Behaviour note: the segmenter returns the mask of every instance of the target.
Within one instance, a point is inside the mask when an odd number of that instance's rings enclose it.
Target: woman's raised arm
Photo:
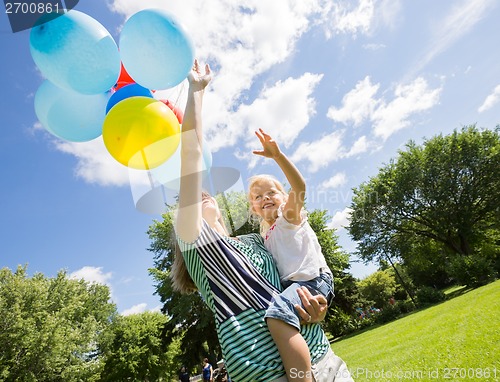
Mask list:
[[[179,207],[176,220],[176,232],[178,237],[187,242],[191,242],[197,239],[201,231],[202,218],[201,207],[201,198],[202,178],[201,176],[202,166],[202,102],[205,88],[211,80],[211,74],[210,67],[206,64],[203,74],[197,60],[195,60],[193,67],[188,76],[189,85],[188,96],[182,126],[181,151],[181,173],[179,199]]]

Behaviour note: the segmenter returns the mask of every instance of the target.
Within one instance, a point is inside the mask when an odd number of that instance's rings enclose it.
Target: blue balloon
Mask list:
[[[150,89],[166,89],[176,86],[186,78],[194,62],[193,45],[180,24],[167,12],[157,9],[145,9],[131,16],[126,22],[122,30],[119,42],[121,59],[125,68],[131,77],[139,84]]]
[[[102,128],[105,117],[105,110],[111,93],[109,92],[96,95],[86,95],[70,90],[63,89],[56,86],[46,79],[40,86],[36,92],[34,102],[36,115],[43,126],[52,134],[67,141],[78,142],[90,141],[98,137],[102,134]]]
[[[76,91],[85,94],[99,94],[105,92],[115,85],[120,73],[120,56],[116,43],[104,26],[90,16],[72,9],[65,14],[39,25],[33,27],[30,34],[30,50],[34,61],[45,78],[62,88]]]
[[[140,96],[153,98],[152,92],[148,89],[141,86],[137,84],[131,84],[124,86],[117,90],[110,98],[107,105],[106,110],[106,115],[111,108],[119,102],[127,98],[135,96]]]

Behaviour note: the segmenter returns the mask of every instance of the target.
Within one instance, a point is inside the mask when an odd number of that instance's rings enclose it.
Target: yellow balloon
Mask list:
[[[124,99],[115,105],[107,114],[104,121],[102,134],[105,146],[114,159],[126,166],[131,168],[145,170],[154,168],[165,162],[176,150],[180,141],[180,126],[177,118],[172,110],[162,102],[149,97],[141,97],[137,96]]]

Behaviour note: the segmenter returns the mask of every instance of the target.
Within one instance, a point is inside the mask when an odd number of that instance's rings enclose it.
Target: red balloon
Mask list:
[[[115,86],[114,85],[114,90],[117,90],[125,86],[136,82],[130,76],[126,70],[123,65],[123,63],[121,63],[121,68],[119,77]]]
[[[180,108],[176,106],[168,100],[159,100],[162,102],[172,110],[177,118],[177,119],[181,125],[182,124],[183,118],[183,112]]]

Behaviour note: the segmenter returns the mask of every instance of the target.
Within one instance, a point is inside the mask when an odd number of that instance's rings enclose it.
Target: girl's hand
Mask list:
[[[208,64],[205,65],[205,73],[203,74],[201,70],[201,67],[197,59],[195,59],[193,66],[190,72],[187,77],[189,84],[190,90],[195,91],[203,90],[208,84],[211,80],[211,72],[210,68]]]
[[[279,157],[281,153],[280,149],[276,141],[273,140],[271,136],[266,133],[262,129],[258,129],[260,130],[255,132],[261,143],[264,150],[253,150],[253,154],[275,159]]]

